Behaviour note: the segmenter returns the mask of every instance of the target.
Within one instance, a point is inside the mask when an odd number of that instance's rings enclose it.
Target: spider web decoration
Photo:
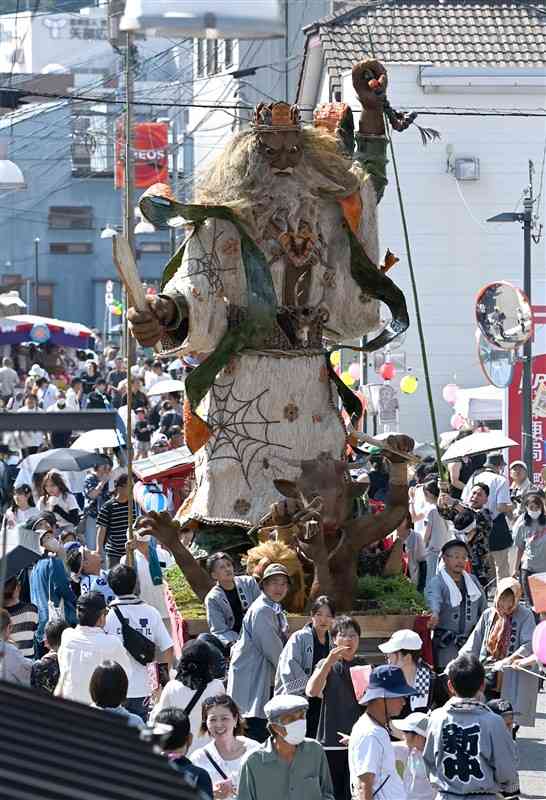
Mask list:
[[[225,231],[217,232],[217,225],[216,220],[214,220],[212,233],[213,241],[209,252],[203,243],[198,232],[196,236],[204,252],[202,256],[198,257],[189,257],[186,266],[186,276],[192,278],[200,275],[204,276],[209,285],[208,292],[209,297],[220,292],[224,293],[224,285],[222,277],[222,273],[231,272],[235,271],[237,267],[225,267],[222,262],[217,252],[217,246]]]
[[[261,398],[270,391],[267,388],[248,400],[239,399],[233,394],[234,379],[228,384],[213,384],[210,391],[215,409],[208,415],[207,420],[213,431],[213,437],[207,445],[209,461],[220,460],[232,460],[239,464],[246,483],[251,488],[249,480],[250,468],[260,453],[267,447],[283,448],[290,451],[291,447],[270,441],[270,425],[280,424],[281,420],[268,420],[260,408]]]

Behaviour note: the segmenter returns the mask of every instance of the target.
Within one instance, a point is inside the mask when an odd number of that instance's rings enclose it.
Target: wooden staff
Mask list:
[[[133,305],[139,312],[147,309],[146,295],[139,276],[135,260],[128,241],[125,237],[119,235],[112,238],[113,248],[113,260],[120,278],[126,290],[127,300],[127,305]],[[133,350],[132,343],[129,333],[125,309],[126,340],[127,344],[127,423],[126,427],[127,435],[128,500],[128,540],[132,542],[134,538],[133,525],[133,513],[134,493],[133,470],[132,421],[133,395],[131,367]],[[133,552],[131,548],[127,554],[127,563],[132,566],[134,561]]]

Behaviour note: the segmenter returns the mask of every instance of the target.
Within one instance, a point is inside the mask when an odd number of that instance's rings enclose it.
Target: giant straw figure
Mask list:
[[[249,129],[235,135],[199,183],[196,206],[178,204],[164,184],[151,187],[140,201],[144,216],[159,226],[180,215],[193,223],[193,231],[166,267],[161,294],[148,298],[148,311],[129,310],[132,331],[142,345],[150,346],[160,342],[165,353],[199,355],[202,364],[186,380],[186,397],[190,412],[186,422],[186,440],[195,453],[196,486],[193,494],[177,515],[182,527],[192,522],[209,530],[235,526],[247,530],[281,497],[273,482],[279,479],[298,480],[298,464],[328,452],[333,459],[343,458],[347,436],[338,408],[338,393],[351,414],[357,412],[354,395],[339,381],[326,356],[325,341],[331,346],[367,335],[380,327],[380,300],[389,307],[392,320],[370,343],[369,350],[383,346],[409,325],[403,294],[379,267],[376,207],[385,189],[386,143],[383,114],[387,76],[383,65],[371,60],[354,67],[353,82],[362,107],[358,133],[353,130],[352,112],[346,106],[331,104],[315,111],[315,126],[304,126],[297,107],[281,103],[257,106]],[[394,437],[392,443],[407,451],[414,445],[407,437]],[[399,502],[401,520],[406,500]]]

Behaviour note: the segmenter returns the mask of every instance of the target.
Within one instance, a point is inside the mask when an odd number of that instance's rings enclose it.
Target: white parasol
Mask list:
[[[108,448],[125,447],[125,437],[119,431],[111,429],[96,429],[87,431],[79,436],[71,446],[73,448],[92,451]]]
[[[185,384],[182,380],[166,379],[157,382],[151,386],[151,388],[147,390],[147,395],[150,397],[176,392],[180,392],[184,391]]]
[[[508,437],[500,431],[487,431],[472,434],[456,441],[448,448],[442,457],[443,462],[455,461],[471,455],[490,452],[512,447],[517,446],[518,443]]]

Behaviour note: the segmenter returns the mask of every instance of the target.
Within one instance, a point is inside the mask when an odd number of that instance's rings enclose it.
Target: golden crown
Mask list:
[[[254,110],[251,126],[257,131],[288,131],[301,129],[301,117],[299,109],[297,105],[291,105],[281,101],[268,104],[260,103]]]

